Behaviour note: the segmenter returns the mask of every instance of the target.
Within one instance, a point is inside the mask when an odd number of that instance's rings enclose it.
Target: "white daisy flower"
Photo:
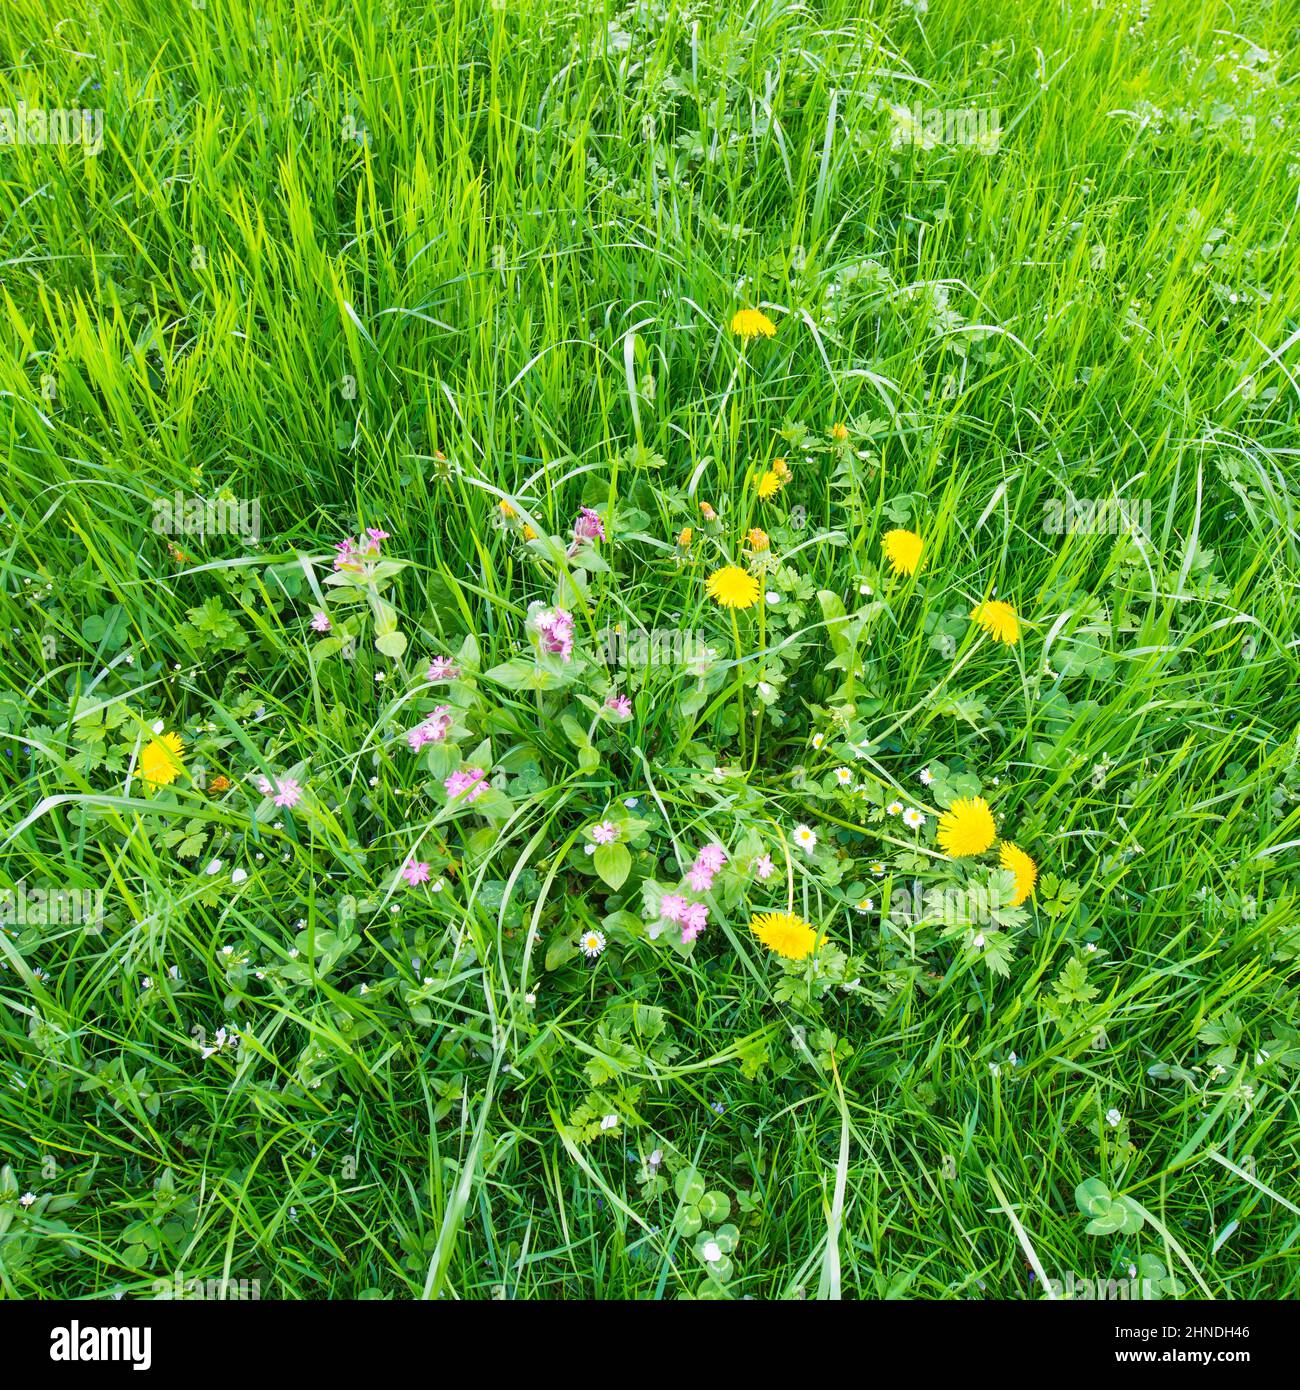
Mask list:
[[[806,825],[800,824],[795,827],[792,837],[796,845],[808,854],[812,854],[816,847],[817,841],[817,834]]]
[[[587,958],[592,959],[599,957],[606,948],[606,938],[604,934],[596,929],[583,934],[579,942],[581,950]]]
[[[919,779],[923,785],[928,786],[934,782],[934,776],[928,767],[921,769],[918,775]]]
[[[914,830],[918,829],[925,823],[926,817],[922,812],[915,808],[908,808],[903,814],[903,822],[910,828]]]
[[[902,814],[904,807],[900,801],[895,800],[888,803],[886,809],[887,815],[896,816]]]
[[[852,773],[850,769],[846,767],[839,767],[834,770],[834,775],[837,782],[840,786],[848,786],[852,780]]]

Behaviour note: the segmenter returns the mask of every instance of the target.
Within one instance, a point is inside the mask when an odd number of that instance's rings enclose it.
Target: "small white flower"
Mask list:
[[[862,914],[867,914],[873,911],[875,906],[873,898],[864,898],[855,904],[855,910]]]
[[[769,605],[778,605],[781,601],[781,595],[774,591],[769,590],[765,595],[766,601]]]
[[[1118,1127],[1122,1120],[1122,1115],[1119,1108],[1113,1107],[1107,1111],[1105,1116],[1107,1123],[1114,1127]]]
[[[991,1074],[996,1077],[1000,1074],[1000,1066],[995,1062],[990,1062],[989,1067]]]
[[[617,1114],[607,1114],[600,1120],[600,1130],[605,1131],[610,1130],[618,1126],[618,1118]]]
[[[595,959],[605,950],[607,942],[603,933],[597,930],[593,930],[583,934],[580,940],[580,947],[583,953],[590,959]]]
[[[976,949],[983,949],[986,943],[986,938],[982,932],[975,935],[972,942],[972,946]]]
[[[160,735],[164,732],[165,726],[165,722],[160,720],[151,725],[152,731],[155,735]]]
[[[834,770],[834,775],[837,782],[840,786],[848,786],[852,781],[852,773],[850,769],[846,767],[839,767]]]
[[[895,816],[902,814],[904,807],[900,801],[894,800],[887,804],[886,811],[888,815]]]
[[[219,873],[222,867],[222,861],[215,859],[208,864],[204,872],[210,876],[214,876]]]
[[[814,732],[811,738],[811,746],[815,749],[821,749],[825,741],[825,736],[820,732]]]
[[[239,867],[232,871],[231,878],[232,883],[237,884],[246,880],[248,876],[246,870],[241,867]]]
[[[21,1206],[25,1208],[29,1208],[35,1203],[37,1199],[34,1193],[28,1191],[20,1197],[19,1201]]]
[[[921,811],[915,808],[908,808],[903,814],[903,821],[910,828],[914,830],[918,829],[925,823],[926,817]]]
[[[722,1258],[722,1251],[719,1245],[714,1241],[710,1241],[705,1243],[702,1249],[702,1254],[705,1261],[711,1264],[719,1262]]]
[[[918,774],[919,779],[923,785],[928,786],[934,782],[934,776],[928,767],[921,770]]]
[[[817,836],[815,832],[806,825],[800,824],[795,827],[792,837],[796,845],[807,853],[811,855],[816,848]]]

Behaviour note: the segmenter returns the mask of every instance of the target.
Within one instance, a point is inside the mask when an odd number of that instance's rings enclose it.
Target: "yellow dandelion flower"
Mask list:
[[[511,504],[506,500],[502,500],[497,504],[501,513],[505,518],[509,519],[515,517],[515,510]]]
[[[526,524],[522,527],[521,534],[526,541],[530,541],[537,538],[537,533],[531,525]]]
[[[780,490],[785,481],[775,472],[768,470],[760,476],[757,486],[757,494],[762,501],[771,500]]]
[[[178,778],[183,769],[184,744],[179,734],[171,731],[153,739],[143,749],[139,763],[142,779],[148,788],[159,788],[168,786]]]
[[[1012,902],[1012,906],[1018,906],[1034,893],[1038,875],[1037,865],[1029,855],[1011,842],[1002,841],[1000,845],[1000,863],[1003,868],[1013,873],[1015,878],[1015,886]]]
[[[849,435],[849,431],[845,425],[837,422],[832,427],[830,431],[830,437],[837,442],[842,442],[848,439]]]
[[[956,799],[939,819],[937,837],[942,849],[951,856],[958,857],[979,855],[988,849],[996,840],[996,828],[993,815],[986,801],[982,797]]]
[[[783,457],[778,457],[773,460],[770,466],[773,473],[783,482],[789,481],[792,475],[791,470]]]
[[[689,526],[682,529],[677,538],[677,544],[684,550],[690,549],[693,539],[693,529]]]
[[[705,501],[701,501],[698,505],[701,514],[704,520],[708,522],[714,521],[717,515],[715,510],[709,502]]]
[[[773,952],[787,959],[796,960],[804,959],[826,941],[825,935],[819,936],[812,924],[790,912],[766,912],[754,916],[751,920],[750,927],[755,936]]]
[[[731,321],[731,332],[744,340],[750,340],[758,337],[771,338],[776,334],[776,326],[766,314],[757,309],[742,309],[735,314]]]
[[[1015,610],[1010,604],[1000,601],[985,601],[976,605],[970,615],[980,628],[999,642],[1009,645],[1015,645],[1020,637],[1020,623]]]
[[[770,539],[767,533],[759,528],[752,528],[747,532],[747,537],[750,548],[755,552],[764,552],[770,550]]]
[[[922,538],[917,534],[909,530],[895,528],[885,533],[881,542],[882,548],[894,574],[914,575],[918,567],[924,544]]]
[[[760,586],[758,580],[744,569],[734,565],[729,565],[713,573],[707,580],[707,593],[721,606],[734,609],[747,609],[753,606],[759,598]]]

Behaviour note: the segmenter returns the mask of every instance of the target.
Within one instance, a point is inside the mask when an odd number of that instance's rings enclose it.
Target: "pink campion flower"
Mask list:
[[[561,655],[562,659],[567,662],[572,655],[574,622],[572,615],[560,608],[539,613],[536,622],[543,651]]]
[[[432,659],[426,673],[426,681],[433,682],[456,679],[460,673],[458,666],[451,658],[439,656]]]
[[[409,730],[406,736],[412,752],[418,752],[425,744],[441,742],[446,736],[451,724],[450,705],[440,705],[421,724]]]
[[[709,909],[703,904],[695,903],[689,905],[682,924],[682,942],[688,943],[696,938],[708,923]]]
[[[431,867],[429,863],[415,860],[413,856],[405,863],[400,873],[412,887],[428,881],[430,877]]]
[[[672,922],[683,923],[691,906],[686,898],[678,894],[666,894],[661,901],[660,914],[662,918]]]
[[[444,782],[444,788],[452,799],[463,797],[464,802],[472,802],[478,798],[485,789],[484,780],[486,773],[484,769],[472,767],[452,773]]]
[[[756,859],[754,866],[755,875],[764,882],[769,879],[775,871],[775,866],[769,854],[765,853]]]
[[[331,621],[327,614],[322,610],[314,613],[311,623],[313,630],[319,633],[324,633],[330,631],[332,626]]]
[[[618,839],[619,833],[619,827],[610,821],[604,821],[593,827],[591,834],[592,839],[595,844],[600,845],[611,843]]]
[[[596,511],[588,507],[582,506],[574,524],[573,533],[575,541],[606,541],[606,535],[603,524],[599,515]]]
[[[274,797],[274,805],[291,810],[302,797],[301,785],[293,778],[273,779],[260,775],[256,780],[256,786],[263,797]]]
[[[696,863],[713,873],[718,871],[729,861],[725,850],[719,843],[713,843],[703,848],[697,857]]]
[[[302,796],[302,790],[300,784],[294,779],[288,778],[278,780],[274,804],[278,807],[291,809],[298,803]]]
[[[611,694],[606,699],[604,708],[623,719],[630,718],[632,714],[632,704],[630,698],[621,694]]]
[[[361,570],[367,560],[379,557],[382,542],[389,538],[389,533],[378,528],[368,527],[358,540],[348,537],[336,544],[335,548],[337,552],[334,566],[335,570]]]
[[[714,872],[698,861],[687,873],[687,880],[692,890],[696,892],[707,892],[713,887]]]

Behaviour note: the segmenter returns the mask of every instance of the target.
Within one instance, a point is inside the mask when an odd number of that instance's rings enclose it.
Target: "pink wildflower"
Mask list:
[[[257,789],[265,797],[274,797],[274,805],[291,810],[301,798],[302,790],[299,783],[293,778],[271,779],[260,775],[256,780]]]
[[[460,673],[458,666],[451,658],[439,656],[432,659],[426,674],[426,681],[433,682],[456,679]]]
[[[764,853],[755,861],[754,868],[756,875],[760,880],[765,881],[769,879],[776,870],[770,854]]]
[[[620,694],[612,694],[607,697],[604,708],[621,718],[630,718],[632,714],[632,705],[628,696]]]
[[[573,648],[573,616],[559,607],[542,613],[537,617],[536,624],[541,640],[541,646],[544,651],[561,655],[562,659],[567,662],[571,656]]]
[[[696,864],[702,866],[712,873],[716,873],[727,863],[728,857],[723,847],[719,844],[713,843],[703,848],[697,857]]]
[[[402,868],[401,873],[409,885],[413,887],[428,881],[430,877],[431,867],[429,863],[416,861],[412,856]]]
[[[619,833],[618,826],[609,821],[605,821],[593,827],[591,834],[593,842],[598,845],[608,844],[618,839]]]
[[[319,633],[327,632],[331,630],[331,621],[328,616],[324,611],[317,611],[313,616],[311,623],[313,630]]]
[[[575,521],[573,532],[575,541],[603,541],[607,538],[600,516],[595,510],[585,506],[580,508],[579,514]]]
[[[681,938],[684,944],[695,940],[707,924],[709,909],[704,904],[689,904],[682,926]]]
[[[484,780],[486,773],[484,769],[472,767],[451,774],[444,782],[444,788],[453,800],[463,795],[464,802],[473,802],[485,791]]]
[[[676,894],[668,894],[661,899],[660,913],[661,917],[669,921],[680,923],[685,921],[691,905],[683,896]]]
[[[420,724],[408,731],[406,737],[412,752],[418,752],[427,743],[441,742],[446,736],[451,724],[450,705],[441,705],[436,708],[429,717]]]
[[[275,805],[282,808],[291,809],[301,800],[302,792],[300,785],[295,779],[286,778],[278,781],[276,789]]]
[[[714,875],[713,871],[698,861],[688,872],[687,880],[692,890],[696,892],[707,892],[712,888]]]

